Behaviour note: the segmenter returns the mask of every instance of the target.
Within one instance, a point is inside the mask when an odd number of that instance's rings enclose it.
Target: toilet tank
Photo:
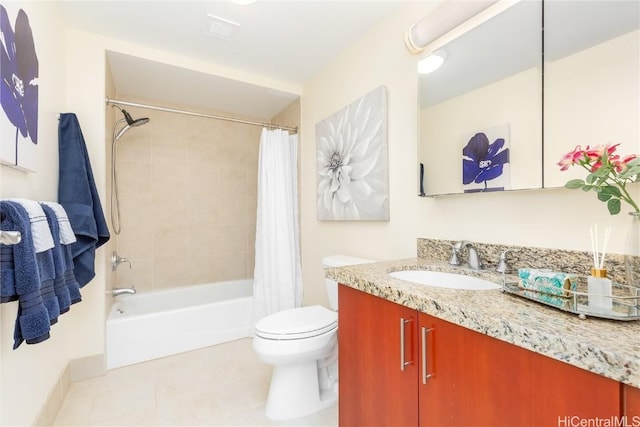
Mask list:
[[[338,267],[368,263],[375,262],[371,260],[341,255],[331,255],[323,258],[323,267]],[[325,279],[326,283],[328,297],[330,305],[333,310],[338,310],[338,284],[335,280]]]

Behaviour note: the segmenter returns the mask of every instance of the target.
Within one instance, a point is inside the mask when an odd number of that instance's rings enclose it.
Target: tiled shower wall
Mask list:
[[[119,186],[122,232],[115,240],[118,254],[131,260],[132,269],[126,263],[120,265],[117,272],[117,286],[134,285],[139,291],[235,279],[253,277],[257,189],[257,170],[261,127],[224,121],[131,107],[124,107],[134,118],[149,117],[151,123],[130,129],[118,142],[117,167]],[[149,100],[130,100],[136,102],[188,110],[184,106],[164,105]],[[208,113],[226,115],[219,112]]]

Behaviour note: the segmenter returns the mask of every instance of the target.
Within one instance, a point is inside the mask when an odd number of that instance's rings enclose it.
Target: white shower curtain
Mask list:
[[[298,139],[297,135],[289,135],[287,131],[263,129],[261,134],[258,179],[258,196],[255,250],[253,317],[255,322],[268,315],[282,310],[302,306],[302,289],[299,241],[297,180],[297,157]]]

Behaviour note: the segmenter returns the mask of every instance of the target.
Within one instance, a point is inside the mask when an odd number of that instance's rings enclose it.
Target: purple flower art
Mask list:
[[[505,138],[497,138],[493,143],[489,143],[489,140],[486,134],[482,132],[478,132],[471,138],[463,149],[463,185],[473,184],[480,184],[484,183],[484,188],[465,190],[465,192],[492,191],[497,191],[504,190],[504,187],[496,187],[492,188],[488,187],[487,182],[498,178],[502,176],[505,164],[509,163],[509,148],[505,148]]]
[[[34,39],[27,15],[21,8],[18,12],[15,23],[15,32],[11,25],[7,11],[4,6],[0,4],[0,72],[1,76],[0,85],[0,101],[3,111],[10,122],[15,128],[15,137],[11,137],[15,144],[15,165],[19,164],[18,153],[18,147],[19,135],[30,140],[32,144],[37,144],[38,136],[38,72],[39,64],[35,49]]]

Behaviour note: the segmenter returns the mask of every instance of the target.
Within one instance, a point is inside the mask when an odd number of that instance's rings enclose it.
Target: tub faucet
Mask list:
[[[112,296],[115,297],[125,294],[135,294],[136,290],[134,286],[129,287],[131,288],[113,288],[112,291]]]
[[[454,265],[460,265],[458,258],[458,256],[464,248],[468,247],[468,264],[471,269],[478,270],[482,268],[481,262],[476,248],[471,242],[464,240],[458,242],[454,245],[452,245],[452,254],[450,259],[449,264]]]

